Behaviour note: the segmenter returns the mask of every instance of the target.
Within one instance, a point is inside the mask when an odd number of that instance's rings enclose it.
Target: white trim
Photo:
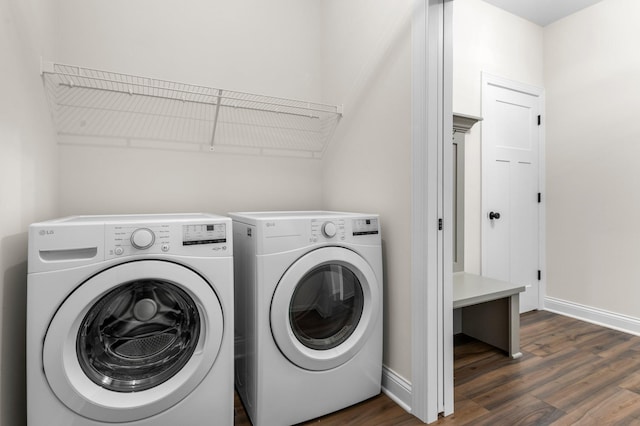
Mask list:
[[[538,189],[541,194],[541,201],[538,205],[539,243],[538,262],[541,273],[541,278],[539,282],[539,296],[538,303],[539,309],[544,309],[546,293],[546,198],[547,194],[546,187],[546,141],[545,137],[546,133],[546,110],[545,106],[546,102],[545,91],[543,87],[539,97],[539,104],[541,119],[541,123],[539,131],[538,164]]]
[[[443,376],[437,365],[442,362],[443,352],[443,281],[439,275],[442,249],[439,245],[438,225],[439,211],[438,201],[439,187],[442,183],[438,163],[441,152],[443,121],[443,65],[442,61],[443,41],[442,27],[444,0],[414,0],[415,9],[412,19],[412,184],[411,220],[412,234],[411,247],[412,325],[411,338],[412,372],[411,413],[421,420],[428,423],[438,420],[439,404],[443,390],[439,385],[438,375]]]
[[[435,300],[432,289],[426,284],[434,279],[427,274],[436,270],[429,248],[430,235],[428,223],[436,219],[436,214],[429,205],[427,195],[437,193],[436,181],[429,179],[427,172],[429,168],[427,142],[427,80],[426,76],[428,63],[427,46],[427,9],[425,0],[416,0],[414,15],[412,19],[412,195],[412,237],[411,241],[412,249],[411,273],[412,291],[412,394],[411,411],[415,416],[424,421],[428,419],[429,413],[436,411],[435,391],[430,397],[428,390],[437,388],[436,371],[437,354],[435,353],[437,341],[435,324],[437,319],[436,310],[429,309],[426,304],[428,299]]]
[[[397,373],[385,366],[383,366],[382,375],[382,392],[386,395],[407,412],[411,413],[411,403],[412,399],[411,390],[411,383]]]
[[[631,334],[640,336],[640,319],[633,317],[615,313],[597,308],[592,307],[551,297],[545,297],[544,302],[545,306],[545,310],[581,320],[598,325]]]
[[[441,159],[443,163],[442,171],[443,187],[443,216],[445,220],[441,262],[443,270],[442,287],[443,291],[442,306],[443,312],[441,316],[443,322],[440,330],[442,345],[441,351],[443,380],[442,398],[439,409],[445,417],[454,413],[454,401],[453,322],[453,224],[456,220],[453,210],[453,146],[452,142],[453,134],[453,101],[452,97],[453,87],[453,1],[447,1],[443,3],[441,19],[441,38],[442,60],[441,69],[443,70],[441,82],[442,92],[442,112],[443,126],[440,138],[442,142],[443,152]]]
[[[511,90],[534,96],[539,96],[543,93],[543,89],[540,87],[505,78],[489,73],[482,71],[482,82],[483,86],[486,84]]]

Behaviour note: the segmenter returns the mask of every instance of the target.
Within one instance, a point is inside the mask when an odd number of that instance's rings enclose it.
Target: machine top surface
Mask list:
[[[158,222],[185,222],[203,220],[229,220],[229,217],[214,214],[202,213],[178,213],[174,214],[142,214],[120,215],[86,215],[70,216],[43,222],[40,222],[48,225],[61,224],[90,224],[113,223]]]
[[[312,219],[335,218],[352,218],[366,216],[378,216],[374,214],[356,213],[346,212],[324,211],[271,211],[269,212],[234,212],[228,214],[233,218],[243,218],[255,220],[268,220],[291,219]]]

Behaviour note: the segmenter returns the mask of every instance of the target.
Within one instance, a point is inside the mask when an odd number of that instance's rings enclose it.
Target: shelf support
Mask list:
[[[216,106],[214,117],[212,133],[210,145],[210,151],[214,151],[215,150],[214,146],[216,130],[217,130],[217,126],[222,96],[222,89],[218,89],[217,101]]]

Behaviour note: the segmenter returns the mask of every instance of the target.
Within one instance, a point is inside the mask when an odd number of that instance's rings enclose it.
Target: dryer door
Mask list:
[[[94,275],[77,288],[61,305],[53,318],[45,337],[43,353],[44,371],[51,389],[64,404],[79,415],[102,422],[128,422],[142,419],[164,411],[180,401],[198,386],[215,362],[223,337],[223,317],[221,304],[213,289],[203,277],[182,265],[160,260],[143,260],[118,265]]]
[[[360,256],[349,249],[337,247],[326,247],[310,252],[295,262],[285,273],[276,287],[271,306],[271,325],[272,333],[280,350],[292,363],[309,370],[326,370],[337,367],[352,358],[365,344],[381,314],[381,292],[380,285],[371,266]]]

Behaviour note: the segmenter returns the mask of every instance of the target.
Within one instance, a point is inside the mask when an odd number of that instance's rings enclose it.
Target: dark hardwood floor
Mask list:
[[[529,312],[521,316],[521,342],[522,358],[512,361],[502,352],[488,345],[463,336],[457,336],[454,349],[455,413],[433,424],[440,425],[640,425],[640,338],[620,332],[544,311]],[[333,414],[305,423],[311,425],[418,425],[422,423],[402,409],[384,394]],[[240,402],[236,396],[236,425],[250,425]]]

